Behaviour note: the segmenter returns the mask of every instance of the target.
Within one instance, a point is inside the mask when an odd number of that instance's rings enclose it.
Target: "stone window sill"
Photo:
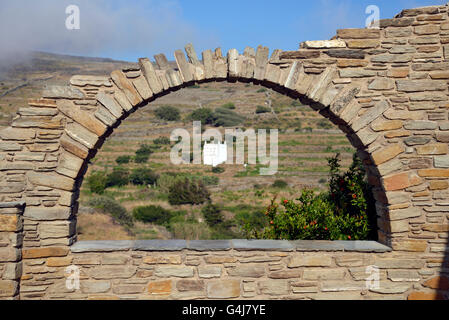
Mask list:
[[[80,241],[71,246],[72,253],[97,252],[128,251],[181,251],[185,249],[195,251],[227,251],[233,249],[239,251],[260,251],[313,252],[324,252],[328,251],[335,252],[351,252],[380,253],[393,251],[390,247],[384,245],[374,241],[313,241],[255,240],[206,240],[202,241],[194,240],[126,240],[122,241]]]

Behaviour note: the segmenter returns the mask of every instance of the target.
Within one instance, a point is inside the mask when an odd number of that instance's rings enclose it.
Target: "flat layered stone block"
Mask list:
[[[180,251],[187,248],[187,240],[138,240],[133,243],[132,249],[136,251]]]
[[[44,89],[42,94],[43,98],[65,99],[84,99],[85,97],[84,93],[80,90],[76,88],[69,86],[46,86]]]
[[[42,247],[44,248],[39,248],[23,249],[22,253],[23,259],[35,259],[53,257],[64,257],[68,255],[69,251],[69,249],[65,247]]]
[[[376,29],[340,29],[338,30],[337,31],[337,36],[338,38],[347,39],[376,39],[380,38],[380,30]]]
[[[277,251],[294,251],[294,246],[287,241],[279,240],[236,240],[231,240],[234,249],[240,251],[249,251],[253,250],[270,251],[270,250]]]
[[[346,48],[346,42],[342,40],[326,40],[310,41],[306,41],[301,44],[302,49],[303,48],[314,49],[319,49],[340,48]]]
[[[105,76],[80,75],[74,75],[70,80],[70,84],[77,86],[83,87],[88,86],[92,86],[99,87],[103,86],[108,87],[112,87],[112,83],[110,82],[110,78]]]
[[[187,249],[191,250],[200,251],[226,251],[231,249],[232,247],[231,241],[227,240],[190,240],[187,245]]]
[[[343,244],[334,241],[316,240],[298,240],[296,241],[292,241],[290,242],[294,247],[297,251],[309,252],[314,251],[341,251],[345,250]]]
[[[80,241],[71,246],[70,250],[74,253],[95,252],[104,252],[123,251],[127,251],[133,249],[134,245],[134,241],[130,240],[120,240],[118,241]]]
[[[240,295],[240,287],[241,285],[240,280],[218,280],[216,281],[211,281],[207,282],[207,297],[213,299],[225,299],[238,298]]]
[[[73,191],[75,183],[75,180],[71,178],[55,173],[48,173],[28,172],[27,175],[29,182],[37,186],[42,186],[69,191]]]
[[[373,252],[378,253],[387,252],[391,252],[392,250],[391,248],[380,243],[375,241],[360,241],[358,240],[352,241],[336,240],[335,242],[343,246],[343,250],[347,252]]]
[[[24,217],[37,221],[43,221],[62,220],[66,220],[71,216],[72,212],[70,207],[49,207],[51,208],[43,207],[33,207],[29,206],[25,208]]]

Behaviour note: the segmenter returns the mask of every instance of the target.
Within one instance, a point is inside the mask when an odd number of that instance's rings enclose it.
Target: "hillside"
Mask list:
[[[83,184],[80,199],[81,206],[78,221],[79,239],[84,240],[153,239],[187,238],[192,239],[203,239],[231,237],[242,237],[242,225],[247,222],[257,223],[263,220],[260,216],[273,197],[296,199],[304,188],[322,190],[326,188],[328,173],[327,158],[341,152],[343,168],[351,163],[353,151],[345,136],[327,120],[307,106],[265,88],[243,83],[207,83],[177,91],[149,104],[128,117],[108,139],[91,164]],[[211,167],[200,165],[172,165],[169,160],[170,145],[158,145],[153,141],[161,137],[168,138],[175,128],[184,128],[192,132],[192,122],[187,118],[193,110],[203,107],[213,110],[226,106],[245,119],[240,126],[246,128],[279,129],[279,170],[275,176],[259,176],[260,165],[221,165],[223,172],[212,172]],[[229,222],[229,230],[218,232],[205,223],[202,211],[204,205],[169,205],[167,190],[157,186],[136,186],[129,184],[107,188],[103,196],[111,198],[125,209],[128,216],[138,207],[154,205],[179,214],[166,223],[148,223],[136,222],[130,227],[111,217],[109,210],[92,209],[92,202],[102,197],[90,191],[88,179],[95,171],[109,175],[118,165],[116,161],[119,156],[133,156],[143,143],[153,148],[148,162],[136,163],[132,160],[119,166],[131,174],[133,169],[144,168],[150,169],[160,176],[174,175],[200,178],[207,182],[212,202],[220,207],[224,219]],[[114,61],[107,59],[64,56],[44,53],[34,53],[27,63],[0,69],[0,125],[7,125],[18,108],[25,105],[28,98],[38,98],[45,85],[58,84],[67,84],[71,76],[77,74],[89,74],[104,75],[130,64],[128,62]],[[166,121],[156,118],[154,111],[160,106],[173,106],[180,111],[181,117],[180,121]],[[275,114],[268,110],[261,112],[269,99]],[[287,183],[281,188],[272,186],[277,179]]]

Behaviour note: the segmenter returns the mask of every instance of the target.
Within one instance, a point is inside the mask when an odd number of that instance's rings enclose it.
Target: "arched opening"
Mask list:
[[[242,79],[231,79],[227,81],[198,81],[179,86],[144,102],[123,117],[109,130],[89,156],[90,170],[85,166],[78,183],[81,193],[81,217],[78,222],[80,234],[78,240],[165,239],[214,239],[254,237],[254,228],[245,228],[249,224],[257,224],[259,231],[270,223],[264,213],[275,196],[278,202],[282,199],[297,200],[305,189],[311,189],[318,193],[329,192],[329,159],[339,154],[343,172],[348,170],[353,160],[353,154],[357,151],[358,159],[369,167],[369,158],[362,143],[347,124],[340,120],[322,105],[283,87],[266,81],[250,81]],[[167,141],[175,128],[185,128],[192,134],[192,121],[192,112],[199,109],[208,109],[214,112],[223,108],[243,117],[241,121],[233,124],[215,125],[211,122],[204,123],[203,131],[208,128],[218,128],[225,138],[225,128],[262,129],[279,129],[279,165],[276,175],[260,177],[260,164],[247,165],[225,164],[213,171],[212,167],[201,164],[174,165],[169,162],[170,150],[175,143]],[[202,180],[209,190],[211,202],[220,208],[219,217],[213,215],[211,222],[206,221],[204,211],[209,201],[204,201],[199,205],[183,205],[171,204],[168,198],[169,185],[186,177]],[[158,119],[154,114],[156,109],[170,105],[180,112],[180,116],[170,120]],[[377,239],[377,228],[375,214],[371,211],[369,223],[371,228],[368,239]],[[117,210],[114,220],[100,214],[92,214],[92,209],[85,206],[96,207],[101,212]],[[96,176],[107,190],[91,192]],[[137,214],[145,218],[130,225],[128,218]],[[149,159],[138,160],[139,151],[144,152],[148,148]],[[122,206],[127,210],[127,219],[122,220],[118,217]],[[371,183],[375,180],[370,170],[366,173]],[[216,223],[228,226],[224,229],[213,228]],[[139,175],[148,175],[146,185]],[[370,198],[371,204],[368,209],[374,209],[374,200]],[[247,145],[244,163],[248,163]],[[98,229],[103,221],[106,228]],[[82,177],[88,177],[81,186]],[[379,187],[379,183],[374,182],[374,188]],[[120,227],[110,221],[118,221]],[[206,96],[202,101],[198,96]],[[163,215],[173,217],[168,220]]]

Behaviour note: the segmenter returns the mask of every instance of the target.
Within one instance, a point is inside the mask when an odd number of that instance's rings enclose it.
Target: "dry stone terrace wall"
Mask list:
[[[266,47],[246,48],[242,54],[232,48],[224,58],[220,49],[204,51],[200,61],[192,45],[186,45],[187,58],[181,50],[175,52],[177,68],[173,70],[164,55],[155,56],[155,65],[148,59],[140,59],[137,67],[114,71],[110,76],[73,76],[68,87],[51,87],[44,90],[43,98],[30,100],[28,106],[21,108],[9,128],[0,131],[0,200],[5,208],[18,201],[24,203],[23,229],[8,231],[23,237],[22,264],[20,288],[16,290],[3,252],[20,251],[17,243],[2,240],[0,250],[1,281],[0,296],[30,298],[90,298],[96,292],[119,298],[164,297],[175,299],[199,293],[198,298],[263,298],[268,297],[317,298],[336,297],[379,298],[447,298],[448,283],[449,185],[449,91],[449,28],[448,5],[405,10],[393,19],[380,21],[380,29],[340,29],[332,40],[303,42],[297,51],[274,50],[271,55]],[[95,253],[75,249],[89,244],[76,243],[76,218],[79,190],[88,162],[115,128],[131,113],[155,99],[183,87],[206,81],[250,81],[302,100],[341,128],[363,159],[376,200],[380,243],[392,248],[392,252],[346,253],[336,249],[315,253],[291,251],[280,251],[275,248],[257,248],[250,254],[236,250],[234,246],[223,254],[228,258],[216,263],[207,262],[217,255],[212,247],[199,253],[187,248],[174,255],[133,247],[127,247],[125,254],[108,243]],[[72,263],[82,267],[83,280],[92,282],[93,289],[82,292],[67,292],[64,288],[64,267]],[[361,270],[373,262],[382,268],[383,292],[365,291]],[[4,213],[0,209],[0,221],[9,221],[12,209]],[[181,275],[194,282],[180,282]],[[254,277],[253,271],[258,268],[261,276]],[[153,255],[156,262],[147,263]],[[213,273],[211,278],[200,276]]]

